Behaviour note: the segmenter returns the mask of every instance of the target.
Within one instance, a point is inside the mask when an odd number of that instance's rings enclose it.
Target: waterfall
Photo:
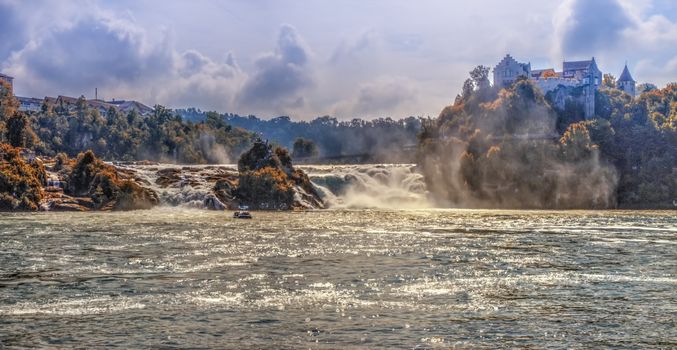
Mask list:
[[[158,195],[162,204],[169,206],[178,206],[201,209],[208,208],[222,209],[227,207],[214,196],[214,186],[217,180],[229,176],[237,176],[237,167],[233,165],[184,165],[162,164],[149,165],[143,164],[116,164],[117,168],[133,172],[135,179],[141,184],[155,191]]]
[[[300,166],[309,176],[311,180],[316,186],[328,206],[334,208],[423,208],[432,206],[427,197],[427,192],[423,176],[417,172],[415,165],[387,164],[375,164],[373,165]]]
[[[387,164],[377,164],[373,165],[303,165],[297,167],[307,173],[328,208],[424,208],[432,206],[427,197],[427,191],[422,174],[417,173],[415,165]],[[214,205],[214,185],[217,179],[228,176],[233,177],[237,176],[237,167],[233,165],[215,165],[125,164],[119,163],[117,167],[132,173],[137,181],[157,192],[163,205],[202,208]]]

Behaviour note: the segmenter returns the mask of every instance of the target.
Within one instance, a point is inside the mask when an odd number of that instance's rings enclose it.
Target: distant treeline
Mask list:
[[[248,116],[240,116],[236,114],[222,114],[222,118],[227,124],[249,130],[258,134],[262,138],[291,149],[295,149],[295,144],[308,148],[308,141],[314,143],[318,148],[317,157],[324,158],[369,154],[372,161],[389,162],[410,162],[414,159],[403,150],[416,145],[417,141],[417,135],[420,130],[423,119],[419,117],[412,117],[396,120],[389,118],[380,118],[371,120],[353,119],[349,121],[340,121],[333,117],[327,116],[319,117],[310,121],[292,121],[288,116],[283,116],[265,120],[252,115]],[[191,108],[177,111],[184,119],[197,122],[204,120],[214,112],[205,112]],[[302,143],[297,139],[302,139]]]

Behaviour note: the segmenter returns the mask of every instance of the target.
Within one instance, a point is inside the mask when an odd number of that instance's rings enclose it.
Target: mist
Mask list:
[[[538,89],[524,80],[511,88],[497,92],[490,87],[486,91],[476,90],[472,94],[459,99],[455,104],[444,109],[434,124],[426,126],[422,140],[419,162],[431,195],[440,205],[467,208],[549,208],[566,209],[611,208],[616,206],[616,189],[618,185],[618,174],[613,165],[601,158],[598,147],[591,141],[586,122],[573,123],[562,134],[557,128],[557,113],[552,109]]]
[[[300,168],[307,172],[311,180],[318,190],[327,206],[334,209],[342,209],[380,208],[387,209],[410,209],[431,208],[433,204],[428,197],[428,192],[422,175],[416,171],[416,167],[411,165],[378,165],[367,164],[363,165],[325,166],[301,166]]]

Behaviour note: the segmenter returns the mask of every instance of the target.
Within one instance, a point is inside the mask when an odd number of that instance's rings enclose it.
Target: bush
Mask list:
[[[278,147],[273,150],[272,146],[265,142],[258,140],[251,149],[243,154],[238,163],[239,175],[239,182],[236,194],[240,201],[256,209],[281,209],[285,210],[292,209],[295,204],[296,187],[300,187],[310,196],[314,198],[314,202],[321,203],[318,195],[308,177],[302,170],[293,168],[291,157],[286,149]]]
[[[20,150],[7,144],[0,144],[0,210],[37,210],[44,195],[42,188],[46,175],[41,163],[37,163],[32,166],[26,163],[20,155]]]
[[[244,202],[256,209],[289,209],[293,206],[294,192],[293,184],[288,178],[285,172],[280,169],[271,167],[265,167],[254,171],[248,171],[240,174],[239,180],[238,195]]]
[[[106,164],[95,156],[93,152],[89,151],[79,154],[67,178],[66,193],[75,196],[90,196],[98,209],[111,205],[115,209],[125,210],[140,209],[148,209],[159,203],[158,195],[153,191],[142,187],[130,180],[122,180],[114,166]],[[67,160],[60,160],[63,165]]]

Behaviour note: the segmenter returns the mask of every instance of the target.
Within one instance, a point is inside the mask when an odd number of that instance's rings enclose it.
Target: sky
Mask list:
[[[103,1],[89,0],[0,0],[0,72],[15,77],[15,93],[20,96],[42,97],[60,95],[94,97],[95,87],[103,99],[129,99],[176,108],[190,107],[267,118],[285,115],[306,120],[329,114],[340,119],[388,117],[437,116],[443,107],[452,103],[472,67],[480,64],[493,67],[508,53],[521,62],[531,62],[533,68],[561,68],[562,60],[584,60],[594,56],[603,72],[619,76],[626,61],[635,80],[663,86],[677,80],[677,1],[669,0],[417,0],[312,0],[232,0],[228,1],[130,0]]]

